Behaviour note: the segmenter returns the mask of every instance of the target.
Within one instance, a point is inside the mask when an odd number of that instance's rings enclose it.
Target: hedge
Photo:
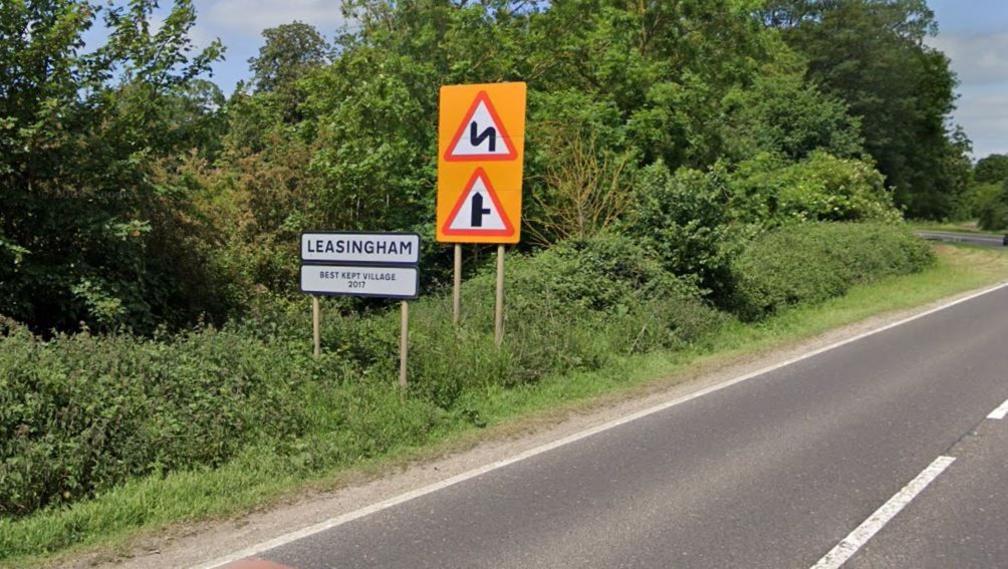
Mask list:
[[[886,276],[906,274],[922,270],[934,262],[934,255],[927,244],[914,236],[906,226],[874,223],[811,223],[789,225],[761,235],[751,242],[732,263],[733,294],[731,304],[734,312],[747,321],[759,319],[790,305],[819,301],[842,295],[853,285],[870,282]]]

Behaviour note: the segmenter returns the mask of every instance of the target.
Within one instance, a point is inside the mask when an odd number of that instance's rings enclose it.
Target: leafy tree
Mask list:
[[[726,118],[723,124],[726,158],[735,161],[742,161],[764,152],[778,155],[790,160],[802,160],[815,151],[824,151],[839,157],[855,157],[863,152],[860,120],[848,114],[847,105],[840,99],[822,93],[813,85],[806,82],[800,73],[770,71],[756,78],[751,87],[733,89],[725,99]]]
[[[1008,180],[1008,155],[1000,154],[992,154],[978,161],[974,169],[974,180],[978,183],[994,183]]]
[[[974,213],[977,217],[979,227],[984,230],[995,231],[1008,229],[1008,179],[998,183],[979,184],[975,189]]]
[[[82,1],[61,0],[4,2],[0,8],[0,139],[0,258],[0,305],[6,313],[40,328],[75,328],[80,321],[108,327],[126,325],[148,330],[161,321],[185,321],[215,302],[205,289],[199,256],[190,240],[201,231],[183,192],[157,173],[172,169],[167,159],[193,146],[194,127],[205,113],[185,101],[197,85],[194,81],[222,53],[219,42],[197,53],[187,35],[196,15],[189,0],[177,0],[157,31],[149,24],[154,0],[133,0],[124,6],[102,6]],[[85,54],[83,35],[100,15],[110,30],[107,43]]]
[[[265,42],[259,51],[259,56],[248,59],[253,76],[252,80],[257,90],[269,92],[286,86],[290,86],[310,69],[323,65],[328,61],[331,48],[328,42],[314,26],[297,21],[266,29],[262,32]]]
[[[937,30],[933,13],[923,0],[794,0],[785,2],[771,2],[764,13],[770,23],[784,28],[784,38],[809,59],[808,77],[828,92],[846,101],[852,113],[861,119],[866,148],[875,159],[889,186],[895,188],[897,200],[911,216],[940,218],[950,215],[956,207],[968,174],[962,159],[966,145],[945,127],[954,105],[956,79],[944,54],[924,44],[924,39]]]

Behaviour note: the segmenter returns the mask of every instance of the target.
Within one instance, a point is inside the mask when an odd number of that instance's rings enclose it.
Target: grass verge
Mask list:
[[[731,322],[684,350],[612,359],[602,370],[545,377],[538,383],[507,389],[492,385],[470,395],[472,408],[490,428],[481,430],[456,424],[449,428],[431,431],[421,444],[397,446],[380,458],[356,464],[352,469],[327,470],[307,480],[287,455],[279,455],[270,448],[250,447],[218,469],[202,469],[131,481],[91,499],[65,508],[44,510],[16,521],[0,520],[0,544],[18,544],[18,550],[28,552],[55,549],[55,553],[7,555],[0,567],[27,567],[57,564],[88,550],[125,551],[137,535],[160,533],[168,526],[237,515],[287,500],[307,491],[331,489],[366,475],[378,474],[405,461],[434,456],[488,437],[498,436],[517,426],[553,414],[598,405],[601,398],[629,397],[643,388],[675,384],[706,366],[775,349],[878,314],[906,309],[1008,279],[1008,255],[998,251],[969,247],[937,245],[939,263],[921,273],[885,279],[871,285],[854,287],[844,296],[821,303],[791,308],[756,324]]]
[[[925,221],[913,221],[909,224],[912,229],[918,231],[940,231],[964,233],[989,234],[996,234],[996,232],[985,231],[980,229],[976,220],[969,221],[949,222]]]

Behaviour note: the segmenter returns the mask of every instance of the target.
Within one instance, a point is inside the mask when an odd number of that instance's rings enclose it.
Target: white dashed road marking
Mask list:
[[[988,419],[1001,420],[1005,419],[1006,416],[1008,416],[1008,400],[1007,400],[987,416]]]
[[[838,569],[908,504],[949,466],[957,459],[953,457],[941,456],[933,462],[913,480],[876,511],[813,566],[812,569]]]

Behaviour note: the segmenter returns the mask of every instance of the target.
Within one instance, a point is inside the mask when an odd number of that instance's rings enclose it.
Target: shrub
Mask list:
[[[462,327],[456,330],[451,324],[449,298],[429,298],[416,303],[412,311],[411,385],[415,393],[447,409],[468,389],[490,384],[508,387],[532,382],[546,375],[569,371],[598,369],[616,356],[682,346],[720,323],[717,312],[701,303],[697,289],[666,272],[654,256],[627,237],[604,234],[584,240],[567,241],[535,256],[510,255],[506,260],[505,317],[506,340],[500,350],[492,344],[495,272],[491,266],[462,285]],[[398,320],[390,316],[386,336],[394,331]]]
[[[59,335],[46,342],[14,322],[4,321],[0,330],[0,515],[17,516],[85,498],[130,478],[218,466],[251,446],[266,445],[305,470],[331,467],[382,454],[397,445],[416,444],[455,424],[482,424],[470,401],[486,388],[507,388],[533,382],[547,374],[597,369],[618,355],[680,346],[718,325],[717,313],[700,302],[696,289],[667,273],[650,254],[627,238],[605,234],[588,240],[564,243],[537,256],[514,255],[508,259],[507,334],[503,347],[493,345],[494,273],[486,270],[464,284],[464,325],[452,326],[447,296],[425,297],[411,306],[410,398],[401,403],[394,388],[397,367],[398,311],[344,312],[345,300],[328,301],[323,323],[324,357],[312,359],[306,298],[293,302],[262,296],[251,309],[249,321],[220,329],[206,328],[164,338],[143,339],[126,335]]]
[[[730,264],[741,244],[754,234],[755,227],[736,223],[730,207],[731,197],[730,190],[726,183],[727,172],[720,165],[705,173],[697,170],[681,169],[673,174],[662,163],[644,169],[637,188],[638,205],[623,229],[655,253],[665,270],[687,279],[693,279],[717,301],[724,298],[730,278]]]
[[[786,306],[799,303],[820,301],[843,294],[854,284],[871,282],[885,276],[917,272],[933,262],[933,254],[927,244],[913,236],[905,227],[879,224],[821,224],[791,225],[766,233],[748,245],[732,266],[735,287],[732,305],[737,314],[747,320],[759,319]]]
[[[973,210],[978,220],[978,226],[982,229],[990,231],[1002,230],[1008,228],[1008,180],[1002,183],[978,184],[972,191]]]
[[[185,334],[167,343],[121,335],[100,337],[84,333],[43,342],[18,325],[7,323],[0,347],[0,515],[21,515],[52,502],[72,502],[131,477],[223,462],[248,443],[265,433],[294,435],[300,431],[296,400],[288,396],[293,387],[312,379],[317,368],[309,358],[262,344],[234,330],[204,330]]]
[[[786,162],[765,153],[740,164],[729,180],[732,191],[732,209],[741,220],[773,226],[794,221],[871,221],[893,223],[901,221],[901,216],[894,206],[891,193],[885,188],[883,176],[870,164],[857,159],[841,159],[821,151],[816,151],[800,162]]]
[[[661,163],[643,169],[636,189],[637,207],[622,228],[656,253],[665,269],[684,278],[694,278],[717,306],[727,307],[735,285],[732,265],[744,245],[767,228],[803,221],[872,221],[882,223],[896,223],[901,219],[881,176],[870,164],[856,159],[841,159],[820,151],[799,162],[790,162],[770,154],[762,154],[731,169],[723,162],[706,171],[680,169],[673,174]]]

